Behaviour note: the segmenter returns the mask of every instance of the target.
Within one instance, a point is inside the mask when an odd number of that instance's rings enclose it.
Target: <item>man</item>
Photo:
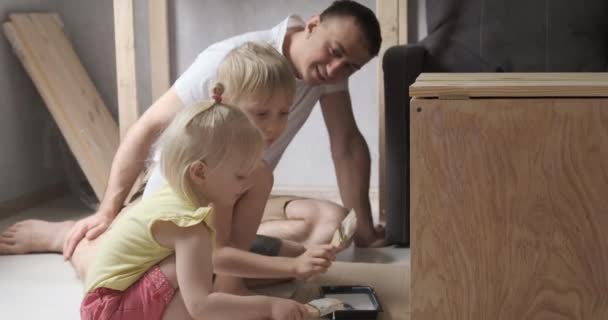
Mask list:
[[[95,214],[73,224],[42,226],[40,221],[27,221],[12,227],[13,248],[0,240],[0,253],[10,253],[40,251],[63,251],[66,259],[72,257],[72,262],[81,276],[88,266],[91,249],[81,239],[93,240],[106,230],[120,210],[145,161],[158,134],[179,110],[199,100],[208,99],[208,88],[213,82],[218,64],[231,49],[247,41],[265,42],[271,44],[287,58],[297,79],[296,97],[290,109],[287,127],[281,135],[277,133],[280,121],[262,111],[254,116],[260,121],[268,121],[268,132],[262,132],[269,145],[264,157],[265,165],[254,174],[252,187],[247,190],[236,203],[230,236],[226,242],[239,249],[249,249],[255,239],[257,252],[264,251],[270,255],[280,254],[296,256],[304,250],[291,242],[310,244],[328,243],[333,233],[346,213],[346,209],[334,203],[313,199],[269,196],[272,185],[272,171],[289,143],[307,118],[316,102],[320,103],[330,139],[331,150],[343,204],[356,211],[358,220],[354,241],[357,246],[379,246],[384,244],[384,229],[373,225],[368,194],[370,174],[370,156],[368,148],[355,123],[347,83],[349,77],[378,54],[381,41],[379,23],[371,10],[353,1],[336,1],[319,16],[312,17],[306,22],[297,16],[291,16],[270,30],[249,33],[214,44],[200,54],[196,61],[176,82],[171,89],[155,102],[129,130],[115,155],[106,192],[98,210]],[[154,173],[146,187],[147,192],[159,184],[160,175]],[[256,231],[269,237],[256,237]],[[277,241],[276,238],[293,241]]]

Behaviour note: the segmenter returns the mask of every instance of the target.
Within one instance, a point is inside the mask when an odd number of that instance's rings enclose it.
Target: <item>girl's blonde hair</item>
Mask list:
[[[226,85],[226,97],[233,103],[242,101],[245,99],[250,100],[254,99],[261,103],[265,103],[277,93],[281,93],[292,100],[295,94],[295,77],[290,64],[285,57],[269,44],[263,43],[247,42],[242,45],[231,50],[219,65],[217,75],[218,81]]]
[[[204,101],[188,107],[179,112],[162,134],[159,140],[159,146],[161,151],[160,168],[169,185],[179,194],[196,205],[200,205],[189,178],[189,168],[196,161],[204,161],[209,169],[215,168],[223,161],[229,157],[236,157],[241,160],[240,167],[245,172],[250,172],[261,158],[264,145],[260,132],[239,108],[221,103],[218,98],[216,101]],[[215,91],[223,91],[223,85],[217,83],[213,89]]]

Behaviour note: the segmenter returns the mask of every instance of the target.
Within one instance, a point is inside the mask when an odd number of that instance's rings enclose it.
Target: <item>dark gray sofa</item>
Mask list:
[[[408,246],[410,238],[409,187],[409,87],[421,72],[608,72],[608,0],[426,0],[428,36],[418,43],[396,46],[388,49],[383,56],[383,66],[385,89],[386,170],[387,196],[387,237],[389,241]]]

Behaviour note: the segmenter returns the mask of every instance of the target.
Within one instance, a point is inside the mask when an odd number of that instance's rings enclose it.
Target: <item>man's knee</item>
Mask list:
[[[323,202],[319,204],[318,212],[315,217],[319,223],[326,225],[338,226],[345,217],[348,212],[346,209],[332,202],[327,201],[323,201]]]

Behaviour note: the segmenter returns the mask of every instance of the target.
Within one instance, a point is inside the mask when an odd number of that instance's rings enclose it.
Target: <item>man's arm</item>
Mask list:
[[[98,212],[113,218],[120,210],[134,182],[144,167],[146,160],[150,153],[152,144],[156,141],[161,132],[184,106],[172,87],[152,105],[128,130],[117,151],[112,164],[108,185]]]
[[[320,100],[323,115],[329,134],[332,157],[334,163],[338,185],[343,203],[348,208],[353,208],[357,215],[358,222],[355,237],[355,243],[359,246],[379,246],[384,245],[384,228],[374,228],[371,212],[371,207],[369,197],[370,165],[371,161],[368,147],[355,122],[350,97],[348,91],[341,91],[323,95]]]
[[[162,130],[173,118],[177,112],[183,108],[183,104],[172,87],[162,96],[129,128],[116,153],[113,160],[107,187],[99,208],[95,214],[78,222],[72,229],[64,246],[64,258],[70,258],[76,246],[86,235],[88,239],[93,239],[104,232],[121,209],[124,201],[136,179],[144,166],[152,145]]]

